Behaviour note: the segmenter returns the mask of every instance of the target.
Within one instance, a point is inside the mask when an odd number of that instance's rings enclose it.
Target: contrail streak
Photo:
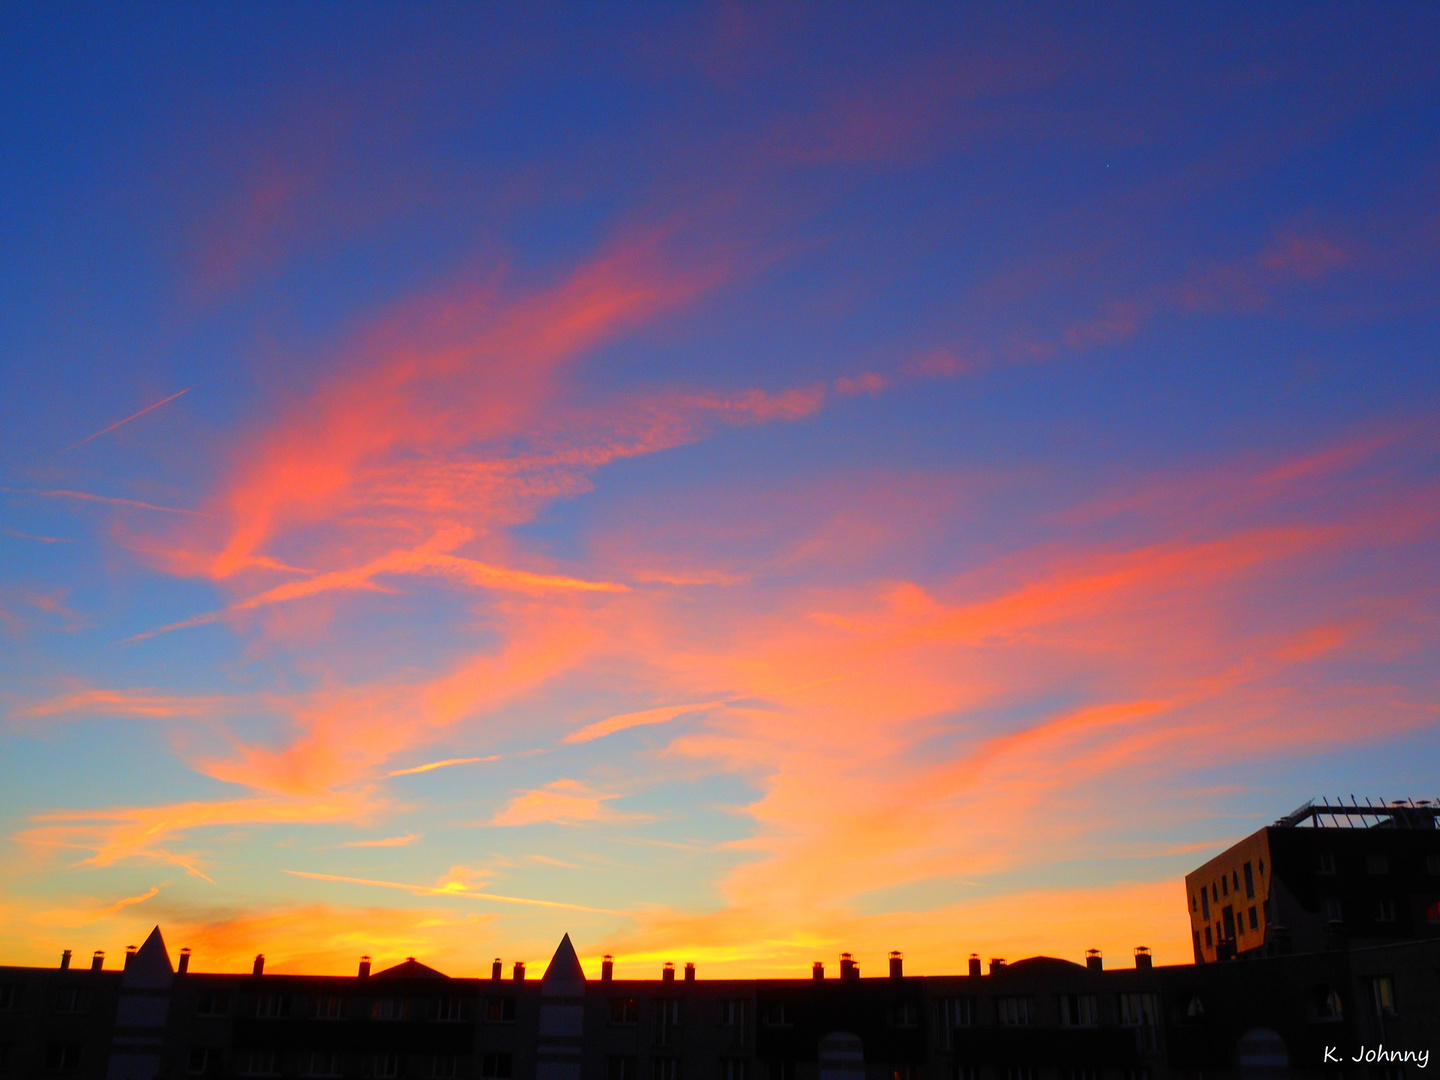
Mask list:
[[[68,450],[72,450],[133,420],[189,392],[192,388],[186,388],[161,400],[123,419],[114,422],[104,428],[66,448]]]

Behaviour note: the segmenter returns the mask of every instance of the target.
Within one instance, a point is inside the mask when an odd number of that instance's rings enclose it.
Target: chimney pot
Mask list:
[[[358,969],[358,978],[364,979],[369,977],[371,972],[371,956],[365,955],[360,958]]]
[[[1149,947],[1144,946],[1137,946],[1135,949],[1135,965],[1136,969],[1152,969],[1152,958]]]
[[[503,966],[502,959],[498,957],[492,961],[492,980],[498,981],[503,978]]]
[[[990,974],[994,975],[1006,968],[1006,961],[1002,958],[992,958],[990,961]]]
[[[187,974],[191,956],[191,949],[188,947],[184,947],[180,950],[177,974]]]
[[[1103,971],[1103,958],[1100,949],[1089,949],[1086,953],[1086,966],[1088,970],[1099,971]]]
[[[525,966],[524,962],[516,961],[513,966],[513,980],[517,982],[523,982],[525,978]]]
[[[675,971],[673,962],[665,962],[662,968],[662,982],[673,982],[675,977]]]
[[[72,951],[68,949],[63,951],[60,966],[60,970],[69,970],[72,955]]]
[[[93,955],[91,971],[99,971],[103,969],[105,954],[104,950],[96,950]]]
[[[859,979],[859,970],[854,961],[851,953],[846,952],[841,954],[840,961],[840,977],[843,980],[854,979]]]
[[[897,951],[892,951],[889,955],[889,973],[891,978],[903,978],[903,957],[901,952]]]
[[[262,976],[263,974],[265,960],[264,953],[256,955],[253,966],[252,974],[257,977]]]
[[[126,949],[124,965],[124,969],[128,970],[129,964],[136,953],[138,949],[138,947],[134,945],[128,945]]]
[[[601,973],[601,981],[606,983],[613,981],[614,962],[611,954],[605,954],[602,960]]]
[[[815,980],[824,980],[824,964],[820,961],[815,961],[812,967],[812,978]]]
[[[972,953],[968,960],[968,974],[972,977],[980,977],[982,973],[982,962],[979,955]]]
[[[686,962],[684,969],[684,978],[686,982],[691,983],[695,982],[696,974],[696,967],[694,962]]]

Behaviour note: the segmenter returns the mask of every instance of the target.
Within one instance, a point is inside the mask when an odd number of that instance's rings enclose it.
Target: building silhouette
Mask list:
[[[1440,937],[1440,808],[1423,799],[1361,804],[1352,799],[1351,804],[1312,801],[1222,852],[1186,877],[1195,961],[1202,963],[1267,952],[1315,951],[1334,946],[1341,937],[1357,945]]]
[[[540,979],[527,978],[524,964],[494,963],[489,978],[455,978],[413,959],[377,972],[363,957],[353,977],[266,974],[262,955],[249,974],[193,973],[187,948],[173,965],[159,927],[114,970],[98,952],[87,969],[73,967],[67,950],[57,968],[0,967],[0,1076],[119,1080],[195,1077],[464,1077],[485,1080],[1167,1080],[1219,1080],[1285,1076],[1393,1080],[1424,1075],[1416,1055],[1440,1049],[1440,937],[1413,921],[1418,939],[1377,941],[1325,930],[1314,940],[1299,932],[1286,948],[1252,947],[1198,956],[1200,963],[1157,967],[1142,946],[1123,967],[1109,967],[1094,949],[1080,962],[1041,956],[1012,962],[972,956],[963,974],[907,977],[900,953],[891,953],[883,975],[863,978],[856,958],[842,953],[836,978],[818,961],[809,978],[700,980],[693,964],[664,966],[656,979],[617,979],[607,957],[598,979],[587,979],[567,934]],[[1266,838],[1264,874],[1253,836],[1186,878],[1192,897],[1232,873],[1221,899],[1244,895],[1243,865],[1250,861],[1258,900],[1271,899],[1280,918],[1291,919],[1290,900],[1309,911],[1287,838],[1303,830],[1293,821]],[[1409,858],[1425,849],[1383,839],[1375,849],[1336,846],[1336,875],[1364,873],[1369,849]],[[1406,833],[1412,825],[1384,826],[1378,821],[1368,829],[1305,829],[1327,836]],[[1351,1061],[1367,1050],[1412,1057]],[[1278,920],[1266,924],[1271,945],[1277,940]]]

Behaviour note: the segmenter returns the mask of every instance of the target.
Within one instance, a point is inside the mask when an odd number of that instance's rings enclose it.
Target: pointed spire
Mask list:
[[[129,987],[163,988],[170,985],[173,979],[173,969],[161,931],[157,924],[153,929],[143,944],[129,960],[122,979],[122,986]]]
[[[542,984],[545,993],[583,993],[585,977],[582,967],[567,932],[557,948],[542,978]]]

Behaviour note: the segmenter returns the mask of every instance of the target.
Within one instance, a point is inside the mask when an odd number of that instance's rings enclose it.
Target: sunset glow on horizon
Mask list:
[[[50,964],[65,948],[120,957],[155,925],[201,969],[353,974],[360,954],[480,976],[495,956],[541,966],[568,931],[588,973],[610,952],[623,979],[693,960],[703,976],[799,976],[849,950],[869,975],[897,948],[914,974],[962,971],[968,954],[1191,958],[1183,874],[1314,795],[1440,797],[1440,94],[1437,8],[1243,7],[1152,10],[714,5],[625,10],[431,5],[9,10],[5,15],[4,301],[0,316],[0,964]]]

